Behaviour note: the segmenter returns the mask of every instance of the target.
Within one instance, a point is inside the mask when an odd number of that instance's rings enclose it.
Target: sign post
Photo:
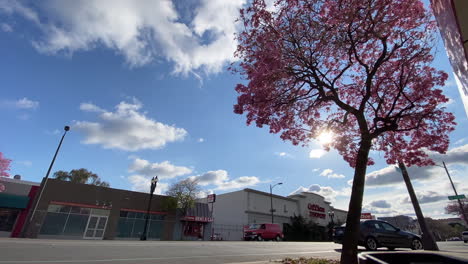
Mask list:
[[[216,200],[216,194],[211,194],[207,196],[207,202],[210,203],[211,203],[211,220],[212,218],[211,227],[211,233],[210,240],[214,240],[214,236],[213,238],[214,232],[214,227],[213,212],[214,208],[213,206]]]

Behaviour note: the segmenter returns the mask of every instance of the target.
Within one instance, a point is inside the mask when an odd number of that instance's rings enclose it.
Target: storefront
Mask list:
[[[185,214],[182,210],[178,210],[177,225],[174,230],[174,240],[210,240],[212,223],[213,221],[210,210],[208,209],[208,205],[205,203],[195,203],[194,208],[188,208]]]
[[[24,227],[23,232],[24,237],[36,238],[75,239],[119,239],[138,240],[143,233],[149,196],[147,193],[142,193],[83,184],[77,184],[53,179],[49,179],[35,212],[28,215],[29,224]],[[147,238],[153,240],[172,240],[174,227],[176,222],[174,210],[164,209],[168,196],[153,195],[148,222]]]
[[[27,214],[30,207],[31,199],[35,194],[38,188],[38,183],[23,181],[16,175],[16,179],[13,179],[4,177],[0,177],[1,190],[0,195],[0,237],[17,237],[22,227]]]

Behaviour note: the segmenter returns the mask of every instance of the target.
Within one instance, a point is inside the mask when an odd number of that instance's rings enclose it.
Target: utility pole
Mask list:
[[[271,215],[271,223],[274,223],[274,217],[273,200],[273,196],[272,191],[274,187],[278,185],[282,185],[283,183],[282,182],[278,183],[272,186],[270,183],[270,193],[271,209],[270,207]]]
[[[409,176],[405,164],[401,161],[399,159],[398,163],[404,180],[408,190],[409,195],[415,211],[422,233],[422,243],[425,250],[434,250],[438,251],[439,249],[436,243],[433,235],[428,228],[421,209],[416,195],[414,190]]]
[[[466,213],[464,209],[464,205],[460,199],[458,198],[457,198],[460,209],[464,219],[468,227],[468,218]],[[458,194],[456,190],[455,186],[452,180],[448,170],[444,161],[443,160],[443,165],[449,179],[456,196],[458,196]]]

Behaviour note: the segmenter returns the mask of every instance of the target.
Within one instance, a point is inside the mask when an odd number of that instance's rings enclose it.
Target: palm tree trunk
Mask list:
[[[363,137],[359,148],[353,181],[352,191],[347,216],[345,233],[343,243],[341,258],[341,264],[358,264],[357,253],[358,240],[360,229],[360,222],[365,180],[369,152],[372,144],[370,137]]]

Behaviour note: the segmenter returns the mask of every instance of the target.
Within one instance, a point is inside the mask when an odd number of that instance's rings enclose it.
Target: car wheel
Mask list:
[[[464,243],[467,243],[468,241],[468,240],[464,240]]]
[[[415,250],[419,250],[423,249],[423,246],[421,240],[417,238],[415,238],[414,240],[413,238],[411,245],[411,249]]]
[[[392,251],[395,250],[395,247],[388,247],[388,250]]]
[[[263,241],[263,237],[262,239],[261,235],[258,235],[257,237],[257,241]]]
[[[275,240],[279,242],[280,241],[282,240],[280,236],[278,234],[275,239]]]
[[[377,248],[378,248],[376,239],[372,237],[368,237],[365,242],[365,247],[367,250],[371,250],[372,251],[377,250]]]

